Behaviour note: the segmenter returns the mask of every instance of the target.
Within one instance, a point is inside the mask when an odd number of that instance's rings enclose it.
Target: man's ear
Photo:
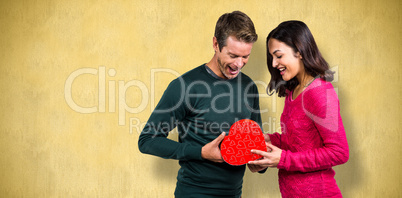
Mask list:
[[[219,51],[219,44],[216,37],[213,37],[213,47],[215,52]]]

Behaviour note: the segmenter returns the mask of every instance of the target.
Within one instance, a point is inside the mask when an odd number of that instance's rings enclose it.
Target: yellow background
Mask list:
[[[350,147],[350,159],[346,164],[336,167],[336,179],[345,197],[401,197],[401,141],[401,52],[401,0],[311,1],[296,1],[292,0],[276,1],[185,1],[181,0],[113,1],[103,0],[93,1],[61,0],[57,1],[1,1],[0,6],[0,123],[0,197],[173,197],[178,167],[177,161],[140,154],[137,145],[139,131],[131,126],[146,122],[154,105],[152,101],[157,102],[169,82],[176,77],[174,72],[181,74],[210,60],[213,54],[212,39],[215,23],[221,14],[235,10],[242,10],[251,17],[255,24],[259,39],[254,46],[249,63],[243,71],[259,83],[260,92],[264,93],[264,84],[268,83],[270,78],[265,61],[265,39],[269,31],[285,20],[296,19],[306,22],[315,37],[321,51],[329,63],[337,72],[338,81],[333,83],[338,91],[341,104],[341,111]],[[277,180],[277,170],[271,168],[265,175],[253,174],[247,170],[244,182],[243,197],[280,197]],[[261,98],[261,107],[270,110],[263,114],[263,121],[269,124],[264,129],[267,133],[277,129],[284,100],[274,97]],[[85,68],[99,71],[105,67],[106,76],[84,74],[73,80],[71,93],[65,91],[66,81],[72,72]],[[70,93],[74,102],[83,107],[96,107],[98,112],[92,113],[77,112],[66,102],[65,96]],[[122,97],[130,108],[145,105],[145,109],[135,113],[119,112]],[[136,84],[119,95],[122,86],[129,82]],[[99,78],[105,79],[105,89],[99,93]],[[107,104],[104,113],[99,106],[103,103]],[[172,133],[171,138],[177,140],[177,133]],[[125,125],[119,124],[119,118],[125,121]],[[171,72],[161,72],[162,67]]]

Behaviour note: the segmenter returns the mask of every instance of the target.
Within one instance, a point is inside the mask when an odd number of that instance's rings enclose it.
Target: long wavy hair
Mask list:
[[[304,22],[292,20],[283,22],[280,24],[268,34],[266,41],[267,65],[269,71],[271,75],[271,79],[267,88],[267,93],[270,95],[277,91],[279,97],[283,97],[287,95],[288,91],[292,91],[299,83],[296,77],[288,81],[284,81],[281,76],[279,70],[272,66],[272,62],[273,58],[269,51],[268,43],[270,39],[275,39],[286,44],[288,46],[292,48],[295,53],[299,52],[302,57],[302,60],[306,73],[314,77],[319,77],[329,82],[333,81],[333,75],[335,72],[329,70],[329,65],[322,56],[317,46],[312,34],[307,26]]]

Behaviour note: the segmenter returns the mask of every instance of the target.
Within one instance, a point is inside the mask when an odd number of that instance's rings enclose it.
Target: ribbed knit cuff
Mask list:
[[[268,166],[266,169],[259,171],[258,172],[258,173],[262,174],[266,172],[268,168]]]
[[[270,138],[271,142],[271,144],[277,147],[280,147],[280,139],[278,138],[277,137],[275,134],[268,134]]]
[[[285,167],[286,161],[286,157],[287,151],[283,150],[282,149],[281,157],[278,165],[277,166],[278,169],[286,169],[286,165]]]
[[[188,145],[185,150],[185,158],[189,160],[195,159],[196,160],[203,160],[201,156],[201,153],[202,147],[198,146],[190,145]]]

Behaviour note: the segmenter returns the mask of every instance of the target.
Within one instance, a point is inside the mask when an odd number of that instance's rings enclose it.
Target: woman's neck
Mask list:
[[[306,87],[313,82],[315,78],[312,76],[305,73],[304,74],[304,75],[297,76],[297,79],[299,83],[295,88],[293,91],[292,98],[292,99],[296,99],[299,94],[303,92]]]
[[[314,77],[310,75],[306,74],[302,76],[303,77],[298,78],[299,83],[298,87],[299,86],[304,89],[306,87],[314,80]]]

